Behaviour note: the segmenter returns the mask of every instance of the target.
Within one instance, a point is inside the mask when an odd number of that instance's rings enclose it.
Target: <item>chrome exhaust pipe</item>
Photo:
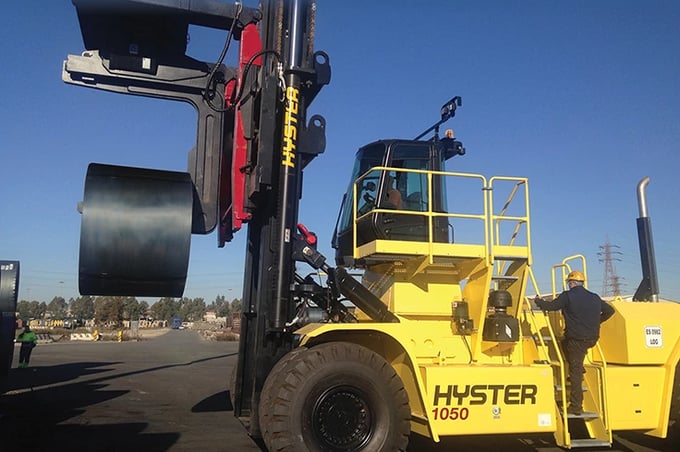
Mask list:
[[[650,177],[645,177],[637,184],[637,192],[639,212],[640,216],[637,220],[638,237],[643,278],[634,295],[633,301],[650,301],[657,302],[659,290],[658,287],[658,278],[655,259],[650,218],[648,217],[646,195],[646,188],[650,181]]]

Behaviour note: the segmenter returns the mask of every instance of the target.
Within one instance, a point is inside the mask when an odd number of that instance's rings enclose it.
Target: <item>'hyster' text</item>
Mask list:
[[[295,168],[296,146],[298,134],[297,132],[298,120],[299,90],[292,87],[287,87],[286,92],[286,101],[283,132],[282,165]]]
[[[439,404],[448,405],[482,405],[487,403],[491,403],[495,405],[501,403],[508,405],[536,404],[536,398],[538,390],[538,386],[531,384],[512,384],[508,385],[496,384],[482,385],[448,385],[446,386],[436,385],[434,389],[434,396],[433,405],[438,406]]]

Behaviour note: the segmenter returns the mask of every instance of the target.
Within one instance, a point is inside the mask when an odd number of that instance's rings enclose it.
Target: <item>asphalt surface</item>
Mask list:
[[[170,330],[166,334],[138,342],[69,342],[40,345],[34,349],[29,369],[15,369],[19,349],[15,350],[14,363],[0,400],[0,451],[127,451],[261,451],[234,416],[227,390],[232,367],[236,364],[238,343],[205,341],[195,332],[187,330]]]
[[[15,369],[18,353],[16,348],[13,368],[0,390],[0,452],[27,451],[146,451],[259,451],[264,450],[247,435],[245,429],[234,416],[227,388],[232,369],[236,364],[238,344],[234,342],[215,342],[203,340],[196,332],[188,330],[170,330],[164,334],[138,342],[69,342],[40,345],[35,349],[28,369]],[[408,452],[465,451],[544,452],[559,451],[550,435],[517,435],[444,438],[439,445],[417,435],[411,435]],[[612,451],[649,452],[680,451],[680,434],[674,428],[664,441],[633,432],[616,433]]]

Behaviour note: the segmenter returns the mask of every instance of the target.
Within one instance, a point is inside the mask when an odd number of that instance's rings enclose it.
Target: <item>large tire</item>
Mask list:
[[[350,451],[405,451],[410,433],[410,410],[407,396],[402,382],[393,369],[381,356],[362,346],[343,342],[333,342],[298,351],[294,359],[283,358],[272,370],[266,381],[261,394],[259,414],[260,427],[265,444],[269,451],[286,452],[317,451],[331,452]]]
[[[262,411],[262,407],[268,407],[272,405],[271,397],[276,396],[276,391],[273,391],[270,387],[273,383],[274,378],[267,378],[260,394],[259,410],[259,421],[261,425],[263,418],[268,418],[274,414],[270,410]],[[298,347],[285,355],[277,362],[270,373],[270,376],[279,369],[286,367],[291,360],[296,360],[298,356],[308,350],[306,347]]]
[[[680,435],[680,362],[676,366],[674,380],[671,402],[669,417],[669,429],[676,435]]]
[[[235,398],[236,396],[235,391],[236,385],[237,369],[237,365],[235,365],[232,369],[232,370],[229,382],[229,397],[231,405],[232,412],[235,408]]]

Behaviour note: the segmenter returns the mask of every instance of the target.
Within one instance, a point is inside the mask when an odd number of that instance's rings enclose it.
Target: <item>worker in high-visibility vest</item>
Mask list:
[[[32,331],[30,329],[28,323],[25,327],[23,332],[18,335],[17,341],[21,343],[19,361],[19,368],[24,368],[28,367],[32,350],[37,344],[37,335]]]

